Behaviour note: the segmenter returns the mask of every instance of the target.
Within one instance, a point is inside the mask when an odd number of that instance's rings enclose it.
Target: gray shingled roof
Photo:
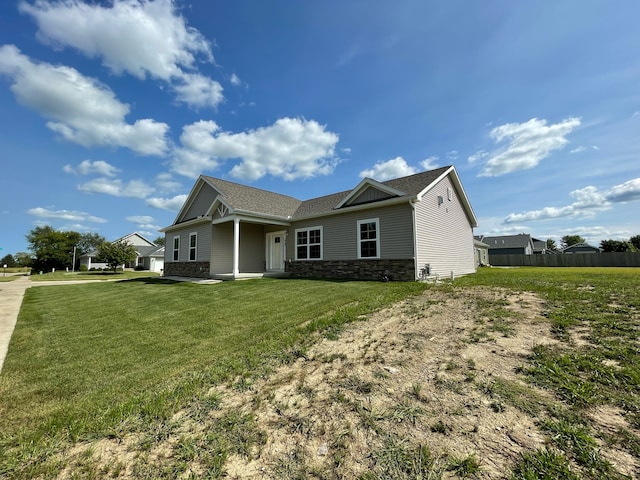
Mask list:
[[[529,234],[519,234],[515,235],[493,236],[483,236],[475,237],[484,243],[488,244],[490,248],[523,248],[529,245],[531,238]]]
[[[446,166],[441,168],[382,182],[380,183],[406,193],[402,197],[410,198],[415,196],[423,190],[445,172],[451,166]],[[349,190],[333,194],[304,201],[302,203],[295,213],[294,219],[323,214],[332,212],[339,203],[353,191]]]
[[[288,218],[292,216],[301,203],[301,201],[292,197],[224,180],[212,177],[204,176],[204,178],[220,192],[224,200],[229,206],[235,210],[240,210],[253,213]]]
[[[351,190],[336,193],[303,201],[284,195],[208,176],[202,177],[221,193],[225,202],[234,209],[258,214],[297,219],[331,213],[340,202],[352,192]],[[413,198],[444,173],[451,166],[446,166],[437,169],[386,181],[381,183],[405,193],[400,197]]]

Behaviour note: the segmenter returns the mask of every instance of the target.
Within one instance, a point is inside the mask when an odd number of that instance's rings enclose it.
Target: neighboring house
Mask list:
[[[537,239],[536,238],[532,238],[533,248],[533,253],[536,254],[547,254],[552,253],[547,247],[546,241]]]
[[[490,264],[489,259],[489,245],[481,241],[474,237],[474,242],[475,262],[477,266],[486,266]]]
[[[475,272],[473,233],[477,221],[454,166],[449,166],[383,182],[365,178],[351,190],[303,201],[287,196],[203,175],[198,178],[173,224],[163,229],[166,244],[165,275],[233,279],[245,277],[284,274],[296,277],[344,278],[376,280],[386,278],[411,282],[419,277],[428,263],[431,276],[463,275]]]
[[[140,268],[154,272],[162,272],[164,267],[164,262],[165,250],[163,246],[159,246],[137,233],[131,233],[116,240],[113,242],[123,241],[134,246],[137,254],[136,260],[130,264],[123,266],[126,268]],[[106,263],[97,261],[97,251],[93,251],[88,254],[80,256],[80,266],[84,265],[89,269],[103,269],[108,267]]]
[[[566,254],[586,254],[599,253],[602,251],[597,247],[592,246],[586,243],[578,243],[567,247],[561,250],[561,253]]]
[[[489,258],[494,255],[501,255],[522,254],[529,255],[534,253],[534,247],[532,239],[529,234],[519,234],[515,235],[493,236],[476,236],[475,238],[489,246]]]

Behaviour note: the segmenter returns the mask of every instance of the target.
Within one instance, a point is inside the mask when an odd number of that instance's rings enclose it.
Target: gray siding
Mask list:
[[[211,206],[215,198],[219,193],[207,184],[203,184],[202,189],[194,200],[193,204],[189,207],[180,220],[180,221],[184,221],[195,218],[205,214]]]
[[[241,222],[240,225],[240,242],[239,247],[240,251],[239,264],[239,272],[248,273],[264,272],[266,267],[265,262],[265,231],[263,225]]]
[[[367,187],[364,192],[352,200],[349,204],[354,205],[390,198],[392,196],[376,188]]]
[[[181,230],[168,232],[165,235],[165,254],[164,256],[165,262],[173,262],[173,240],[175,236],[180,236],[179,262],[185,262],[189,261],[189,237],[191,233],[197,233],[197,240],[196,261],[209,261],[209,251],[211,247],[211,226],[208,222],[204,222],[198,225],[192,225]]]
[[[408,202],[386,207],[362,210],[314,219],[296,222],[289,228],[286,249],[287,259],[295,260],[295,229],[319,226],[323,226],[323,260],[352,260],[358,258],[357,244],[358,236],[357,221],[375,218],[379,218],[380,238],[380,254],[383,259],[401,259],[414,258],[414,250],[412,220],[412,209]]]
[[[210,262],[212,274],[227,274],[233,272],[233,222],[225,222],[227,223],[216,224],[212,226],[212,234],[213,240],[212,244]]]
[[[426,263],[430,265],[432,275],[448,276],[453,272],[456,276],[475,272],[473,232],[470,222],[459,200],[455,190],[448,176],[423,196],[422,200],[417,202],[415,210],[416,224],[417,268],[421,269]],[[449,201],[447,187],[453,191]],[[438,196],[442,197],[443,203],[438,205]]]

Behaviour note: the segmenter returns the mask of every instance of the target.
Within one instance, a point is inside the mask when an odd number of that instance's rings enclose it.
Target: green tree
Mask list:
[[[98,250],[101,245],[107,240],[102,236],[96,233],[82,233],[77,245],[77,250],[76,254],[78,258],[81,255],[90,253]]]
[[[49,271],[54,268],[61,269],[71,266],[74,246],[76,246],[80,238],[80,233],[72,231],[58,231],[49,226],[39,226],[30,231],[26,237],[31,251],[35,258],[33,266],[36,270]]]
[[[610,239],[608,240],[602,240],[600,244],[600,249],[604,252],[623,252],[630,251],[633,247],[631,243],[627,241],[622,241]]]
[[[153,242],[158,246],[165,246],[165,238],[164,236],[160,236],[153,240]]]
[[[546,242],[546,248],[549,250],[553,251],[557,251],[557,246],[555,240],[551,239],[547,239]]]
[[[17,263],[13,255],[9,254],[6,255],[0,259],[0,266],[6,265],[8,267],[16,267]]]
[[[636,251],[640,251],[640,235],[634,235],[636,236],[632,236],[629,241],[633,246],[635,250]]]
[[[561,242],[561,246],[563,249],[576,244],[581,243],[585,243],[586,241],[584,238],[579,235],[566,235],[562,237]]]
[[[18,266],[25,267],[31,267],[33,264],[34,259],[33,258],[32,254],[27,252],[19,252],[15,254],[15,259],[18,265]]]
[[[103,242],[100,246],[98,252],[98,257],[107,263],[108,267],[116,271],[118,267],[123,266],[127,263],[134,262],[138,256],[134,246],[123,241],[111,242]]]

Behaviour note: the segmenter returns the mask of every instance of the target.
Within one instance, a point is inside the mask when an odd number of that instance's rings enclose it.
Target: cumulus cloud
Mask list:
[[[248,181],[255,181],[266,175],[270,175],[288,180],[324,175],[331,173],[338,161],[335,155],[335,147],[339,139],[337,134],[327,131],[326,127],[315,121],[296,118],[283,118],[276,121],[273,125],[239,133],[224,132],[214,121],[200,121],[184,127],[180,140],[182,146],[176,150],[171,168],[173,172],[190,177],[194,177],[206,170],[214,170],[224,162],[233,159],[241,160],[231,170],[231,176]]]
[[[128,73],[140,79],[149,77],[166,82],[176,91],[178,100],[194,106],[216,106],[223,98],[221,84],[196,73],[198,61],[213,62],[210,42],[197,30],[188,26],[172,0],[145,1],[141,0],[114,0],[109,7],[96,3],[89,4],[78,0],[55,1],[41,0],[33,4],[22,1],[19,5],[20,10],[34,19],[38,26],[38,39],[57,48],[71,47],[90,57],[100,58],[105,66],[115,74]]]
[[[101,177],[80,185],[77,189],[85,193],[100,193],[120,197],[145,198],[156,190],[142,181],[137,180],[133,180],[126,183],[119,179],[113,179]]]
[[[150,119],[141,119],[132,124],[126,123],[124,119],[129,112],[129,105],[119,102],[112,91],[95,79],[84,76],[71,67],[57,66],[46,63],[36,63],[21,53],[18,48],[12,45],[0,46],[0,73],[9,76],[13,82],[10,88],[19,102],[37,112],[48,120],[47,127],[69,141],[86,147],[99,146],[125,147],[143,155],[163,155],[167,150],[166,134],[169,128],[167,124],[156,122]]]
[[[84,160],[75,167],[66,164],[63,168],[64,172],[77,175],[85,175],[96,174],[109,177],[113,177],[121,171],[121,170],[104,161],[96,161]]]
[[[624,203],[632,201],[640,200],[640,178],[635,178],[606,190],[600,190],[593,186],[589,186],[569,192],[575,201],[568,205],[560,207],[546,207],[539,210],[533,210],[517,214],[513,213],[507,216],[504,220],[504,224],[566,217],[571,218],[580,216],[585,217],[593,216],[598,212],[610,209],[614,203]]]
[[[507,146],[497,152],[487,155],[481,151],[469,158],[470,162],[489,157],[478,176],[497,176],[535,167],[540,161],[549,156],[552,152],[565,146],[569,141],[565,138],[572,130],[580,125],[580,118],[568,118],[556,124],[548,125],[546,120],[533,118],[525,123],[509,123],[493,128],[490,133],[490,138],[497,144],[508,142]]]
[[[182,184],[174,179],[170,173],[162,173],[157,175],[155,182],[156,186],[159,191],[166,192],[172,192],[177,190],[181,188]]]
[[[439,162],[438,164],[439,157],[437,156],[431,156],[421,161],[423,162],[420,162],[421,167],[425,170],[431,170],[439,167]]]
[[[85,212],[69,210],[52,210],[41,207],[37,207],[28,210],[27,213],[40,219],[61,220],[80,222],[107,223],[107,220],[100,217],[93,216]]]
[[[362,178],[372,178],[378,181],[383,181],[410,175],[417,173],[417,169],[409,165],[408,165],[404,158],[400,156],[386,161],[377,162],[372,168],[361,171],[359,175]]]
[[[161,228],[159,225],[154,224],[155,219],[150,216],[142,216],[130,216],[126,217],[126,220],[133,223],[137,225],[138,232],[144,230],[155,232]]]
[[[146,199],[146,204],[152,207],[172,211],[179,211],[183,205],[187,198],[187,194],[183,194],[168,198],[154,197]]]

